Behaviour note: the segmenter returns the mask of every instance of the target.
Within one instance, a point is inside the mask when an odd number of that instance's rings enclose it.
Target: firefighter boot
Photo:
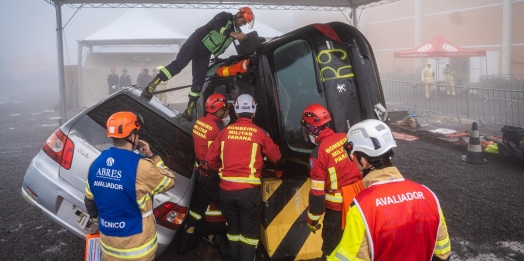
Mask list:
[[[221,254],[225,259],[229,259],[229,247],[226,240],[223,236],[222,234],[218,234],[214,236],[212,240],[213,241],[212,243],[218,247]]]
[[[153,93],[156,87],[161,81],[161,79],[157,76],[155,76],[155,77],[146,87],[143,91],[141,95],[141,98],[146,101],[150,101],[153,96]]]
[[[189,233],[185,232],[185,235],[184,235],[182,244],[179,249],[178,252],[179,255],[184,255],[191,250],[196,249],[198,246],[198,239],[195,233]]]
[[[196,103],[200,95],[200,93],[195,93],[191,92],[190,91],[188,104],[186,110],[183,112],[182,117],[187,120],[190,121],[192,121],[192,117],[195,106],[196,108]]]

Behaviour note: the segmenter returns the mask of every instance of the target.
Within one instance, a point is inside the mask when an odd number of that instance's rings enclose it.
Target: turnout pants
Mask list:
[[[229,240],[230,256],[230,261],[243,260],[254,260],[257,246],[259,241],[260,226],[261,218],[261,209],[262,200],[259,187],[254,188],[231,191],[220,189],[220,195],[223,203],[221,210],[227,221],[228,227],[228,231],[227,235]]]
[[[445,79],[447,86],[447,92],[446,90],[447,96],[448,94],[449,96],[451,91],[451,95],[456,95],[455,94],[454,80],[453,77],[449,76]]]
[[[434,82],[431,78],[431,80],[426,80],[424,81],[425,85],[425,94],[426,98],[430,98],[430,94],[434,89]]]
[[[199,165],[197,169],[195,169],[194,174],[196,177],[196,182],[194,186],[193,194],[191,200],[189,212],[189,217],[187,217],[186,222],[187,227],[192,227],[196,225],[204,216],[207,209],[212,200],[215,204],[215,205],[221,208],[221,203],[219,191],[219,177],[217,172],[209,169],[209,176],[203,168]]]
[[[323,256],[327,256],[331,254],[337,246],[341,240],[344,232],[341,227],[342,211],[335,211],[330,209],[326,209],[323,222],[322,234],[321,235],[323,240],[322,247]]]
[[[192,74],[193,78],[192,84],[191,91],[194,92],[200,93],[204,83],[211,56],[211,52],[205,47],[198,35],[194,34],[189,37],[189,38],[182,46],[175,60],[165,67],[171,74],[173,77],[179,73],[187,66],[190,61],[192,61]]]

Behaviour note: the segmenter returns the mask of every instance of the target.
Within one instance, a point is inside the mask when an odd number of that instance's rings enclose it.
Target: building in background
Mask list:
[[[426,63],[427,59],[397,59],[394,73],[394,52],[410,49],[420,45],[438,35],[464,48],[487,50],[487,57],[449,58],[439,59],[439,76],[448,62],[456,71],[455,79],[466,85],[475,84],[482,75],[524,75],[524,0],[472,0],[466,1],[444,0],[435,1],[429,0],[403,0],[396,2],[364,10],[359,26],[373,47],[382,79],[398,79],[418,82],[421,69]],[[435,60],[431,60],[434,68],[438,67]]]

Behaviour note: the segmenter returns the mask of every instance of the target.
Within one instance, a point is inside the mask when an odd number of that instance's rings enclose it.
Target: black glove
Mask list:
[[[141,95],[142,98],[148,101],[153,97],[153,93],[156,87],[161,81],[160,77],[156,76],[153,79],[143,91]]]

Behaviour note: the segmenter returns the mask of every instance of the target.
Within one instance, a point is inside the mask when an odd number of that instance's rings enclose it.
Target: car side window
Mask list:
[[[295,40],[284,45],[276,49],[273,54],[273,59],[276,70],[276,78],[278,86],[278,92],[280,99],[280,103],[282,118],[284,122],[285,136],[288,147],[294,151],[305,153],[309,153],[315,146],[305,139],[301,124],[301,114],[304,108],[311,104],[316,103],[325,105],[323,100],[318,92],[315,65],[315,60],[314,55],[308,43],[304,40]]]

